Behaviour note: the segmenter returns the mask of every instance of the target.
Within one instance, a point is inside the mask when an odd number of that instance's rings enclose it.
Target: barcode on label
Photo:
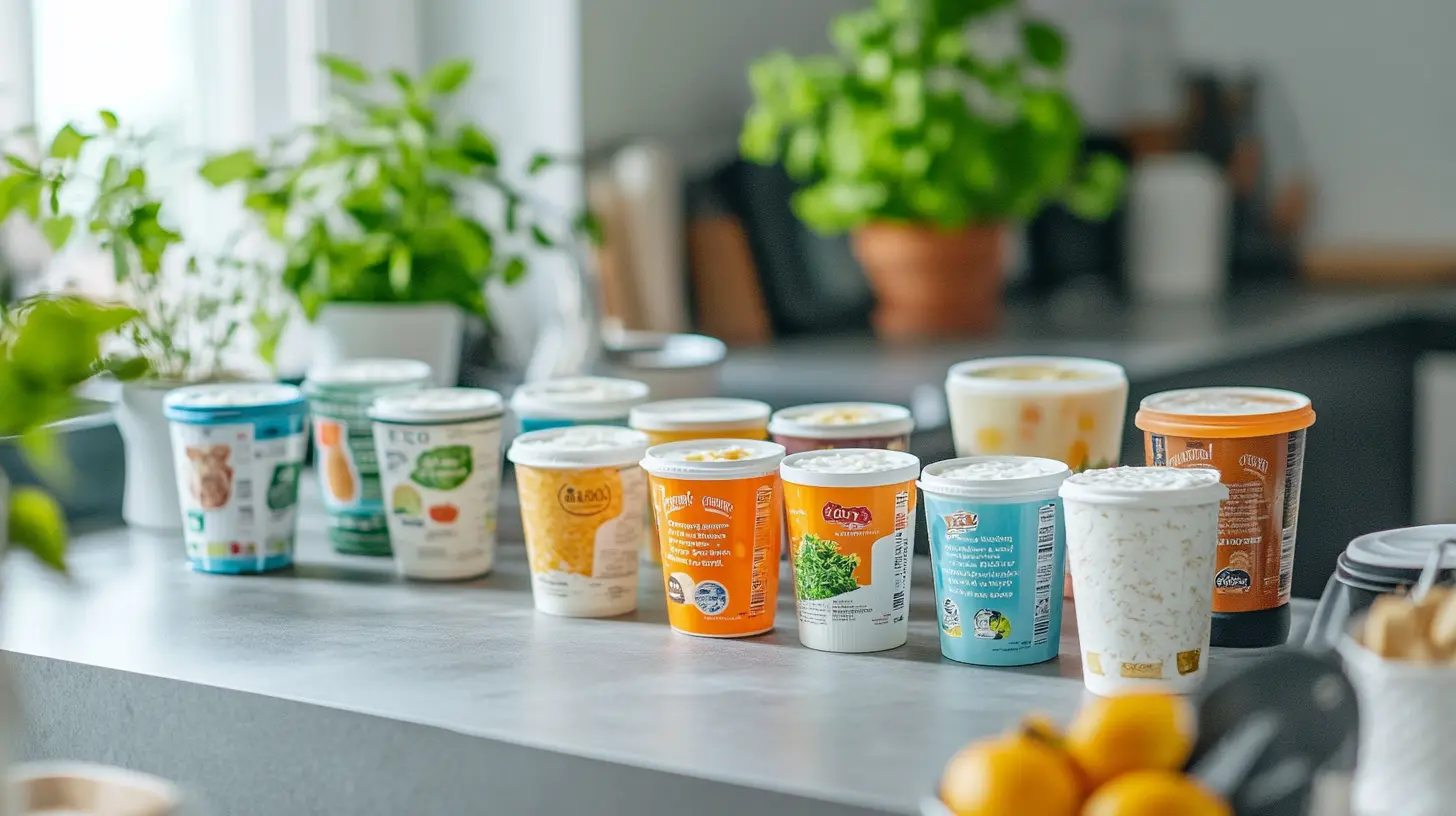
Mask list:
[[[913,542],[908,530],[910,491],[896,493],[895,513],[892,612],[898,613],[904,610],[906,603],[906,591],[908,587],[911,553]]]
[[[1298,430],[1288,434],[1286,452],[1284,494],[1279,577],[1279,604],[1287,602],[1290,597],[1295,547],[1303,461],[1302,452],[1306,431]]]
[[[762,614],[766,604],[767,573],[766,569],[771,540],[781,533],[780,525],[771,525],[771,512],[774,496],[773,488],[768,485],[759,488],[756,494],[755,511],[755,536],[751,576],[749,615],[754,616]],[[773,547],[774,568],[777,568],[778,547]]]
[[[254,512],[252,507],[242,507],[238,509],[237,520],[238,532],[241,537],[246,537],[251,534],[254,523]]]
[[[1039,507],[1037,517],[1035,589],[1034,598],[1033,645],[1039,645],[1048,642],[1050,629],[1050,606],[1055,550],[1055,535],[1057,508],[1053,503]]]
[[[250,479],[239,479],[234,482],[234,499],[237,501],[251,501],[253,497],[253,487]]]

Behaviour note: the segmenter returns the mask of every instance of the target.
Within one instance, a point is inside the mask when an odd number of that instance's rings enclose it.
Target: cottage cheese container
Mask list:
[[[306,440],[306,404],[301,391],[293,386],[265,383],[231,383],[187,387],[170,392],[165,399],[164,411],[171,424],[177,488],[182,508],[186,551],[195,570],[222,573],[257,573],[291,566],[293,560],[298,487]]]
[[[844,402],[804,405],[783,409],[772,415],[768,430],[774,441],[784,446],[790,454],[822,449],[845,448],[874,448],[901,451],[907,451],[915,422],[908,408],[891,404]]]
[[[947,460],[926,467],[919,483],[924,495],[937,604],[942,655],[950,659],[975,665],[1016,666],[1048,661],[1058,656],[1063,608],[1062,583],[1066,557],[1064,512],[1058,489],[1071,472],[1063,462],[1037,457],[985,456]]]
[[[868,652],[895,648],[906,643],[908,632],[908,598],[916,512],[915,480],[920,471],[919,459],[909,453],[876,449],[844,449],[798,453],[785,458],[780,466],[795,579],[795,594],[800,642],[809,648],[840,652]]]
[[[459,580],[485,575],[494,565],[501,462],[501,419],[504,405],[499,394],[491,390],[470,388],[435,388],[377,399],[370,411],[391,543],[397,567],[404,577],[428,580]]]
[[[511,410],[519,422],[522,433],[576,425],[625,425],[630,411],[647,400],[649,395],[649,385],[634,380],[602,377],[573,377],[522,384],[512,395]]]
[[[577,617],[605,617],[629,613],[636,609],[639,571],[638,551],[644,521],[640,509],[646,498],[646,478],[639,463],[647,448],[646,436],[628,429],[608,426],[580,426],[537,431],[516,437],[507,456],[514,463],[536,610],[549,614]]]
[[[1105,696],[1135,689],[1187,693],[1197,688],[1207,673],[1219,504],[1229,496],[1217,470],[1161,467],[1128,467],[1088,471],[1068,477],[1059,490],[1066,509],[1066,535],[1075,589],[1075,610],[1082,652],[1084,683],[1089,691]]]
[[[433,372],[428,364],[413,360],[391,359],[360,359],[318,367],[310,372],[303,386],[314,418],[315,458],[325,510],[328,515],[328,535],[336,551],[347,554],[389,556],[391,552],[371,422],[366,413],[380,396],[418,391],[428,386]]]

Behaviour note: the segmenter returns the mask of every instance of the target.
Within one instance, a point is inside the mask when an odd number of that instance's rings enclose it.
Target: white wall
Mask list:
[[[803,54],[829,51],[828,22],[841,11],[867,6],[868,0],[582,0],[583,133],[589,150],[614,145],[632,137],[651,136],[679,149],[690,164],[715,150],[731,156],[741,121],[750,101],[746,75],[749,61],[776,48]]]
[[[1315,241],[1326,243],[1417,244],[1456,247],[1456,94],[1449,83],[1456,74],[1456,54],[1449,42],[1456,29],[1456,2],[1442,0],[1175,0],[1180,44],[1187,58],[1209,64],[1262,67],[1281,85],[1295,112],[1318,188]]]

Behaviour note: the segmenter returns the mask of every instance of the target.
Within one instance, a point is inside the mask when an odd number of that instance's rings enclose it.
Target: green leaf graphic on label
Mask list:
[[[417,516],[421,514],[423,506],[421,495],[416,489],[404,483],[395,487],[392,493],[392,509],[395,514]]]
[[[444,491],[453,490],[465,482],[473,471],[472,449],[467,445],[453,445],[433,448],[419,455],[415,468],[411,475],[411,480],[424,487]]]
[[[838,541],[820,539],[812,534],[804,534],[794,560],[794,571],[798,598],[802,600],[822,600],[859,589],[853,573],[861,561],[858,555],[840,553]]]
[[[279,465],[275,467],[267,494],[267,505],[272,510],[280,510],[294,506],[297,501],[301,463]]]

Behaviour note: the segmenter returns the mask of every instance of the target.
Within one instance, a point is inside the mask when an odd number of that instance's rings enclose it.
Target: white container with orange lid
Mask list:
[[[1309,397],[1292,391],[1250,387],[1210,387],[1159,392],[1143,399],[1134,422],[1144,432],[1147,463],[1182,468],[1210,468],[1218,470],[1231,495],[1220,507],[1219,542],[1213,598],[1213,646],[1281,646],[1288,637],[1291,616],[1289,605],[1306,431],[1316,420]]]

